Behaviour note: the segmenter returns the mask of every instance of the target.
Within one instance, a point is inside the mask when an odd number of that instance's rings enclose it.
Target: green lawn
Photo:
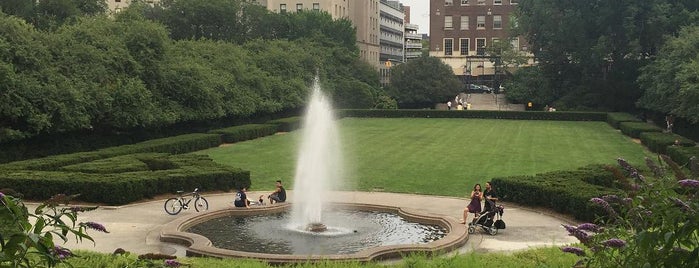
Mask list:
[[[453,196],[464,196],[475,182],[483,183],[494,177],[513,175],[534,174],[548,171],[573,169],[593,163],[614,163],[616,158],[622,157],[636,164],[642,163],[643,157],[652,154],[604,122],[533,121],[511,120],[451,119],[414,119],[346,118],[339,121],[345,147],[344,156],[348,171],[345,177],[353,189],[367,191],[375,190]],[[282,178],[288,188],[292,188],[297,146],[300,136],[300,130],[198,152],[210,155],[217,162],[250,170],[254,190],[272,190],[274,180]]]

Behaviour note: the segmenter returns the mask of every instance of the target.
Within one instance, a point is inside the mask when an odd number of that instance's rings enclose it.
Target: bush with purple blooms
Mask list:
[[[0,192],[0,222],[7,223],[0,231],[0,267],[53,267],[70,257],[74,256],[71,250],[62,247],[58,244],[67,242],[70,236],[74,236],[75,240],[81,241],[85,239],[95,242],[86,232],[88,228],[100,231],[107,232],[103,225],[92,222],[81,223],[77,222],[78,213],[93,210],[98,207],[65,207],[74,196],[57,195],[41,204],[31,213],[20,199]]]
[[[609,195],[594,198],[590,200],[604,216],[598,219],[598,224],[586,223],[576,226],[564,225],[565,230],[580,241],[583,247],[566,246],[561,251],[584,257],[575,266],[602,267],[697,267],[699,259],[699,164],[696,158],[690,159],[689,173],[666,156],[661,156],[658,163],[646,158],[646,163],[653,176],[648,178],[621,158],[617,160],[625,172],[614,172],[625,187],[625,196]]]

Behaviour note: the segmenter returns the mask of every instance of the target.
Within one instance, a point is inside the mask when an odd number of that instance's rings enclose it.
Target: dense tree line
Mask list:
[[[0,33],[0,143],[43,134],[90,130],[117,131],[134,128],[160,127],[180,123],[277,112],[303,106],[312,77],[319,73],[323,85],[341,107],[370,108],[386,101],[386,96],[380,88],[376,71],[359,59],[355,41],[355,30],[348,20],[333,20],[328,13],[312,12],[276,14],[241,0],[223,0],[201,1],[181,0],[163,1],[163,5],[149,6],[136,1],[132,7],[114,16],[107,15],[102,0],[12,0],[0,2]]]
[[[511,99],[522,101],[536,101],[543,105],[550,104],[569,109],[595,109],[633,111],[637,108],[637,101],[641,97],[640,107],[663,113],[672,112],[684,116],[692,116],[668,99],[657,99],[656,94],[666,94],[683,98],[679,94],[697,95],[696,82],[690,83],[691,79],[669,76],[666,67],[678,72],[693,73],[691,64],[681,64],[696,58],[697,53],[682,59],[667,54],[675,50],[669,40],[676,38],[688,41],[692,38],[689,30],[681,30],[699,22],[699,2],[692,0],[659,0],[637,1],[629,0],[603,1],[549,0],[521,0],[517,10],[518,33],[525,36],[538,62],[538,66],[523,71],[508,88]],[[699,121],[699,116],[695,112],[693,121]],[[695,108],[699,102],[692,102]],[[684,83],[674,79],[684,79]]]

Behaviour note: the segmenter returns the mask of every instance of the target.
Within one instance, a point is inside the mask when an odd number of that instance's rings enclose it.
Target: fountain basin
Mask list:
[[[180,244],[187,247],[186,254],[190,256],[202,256],[258,259],[270,263],[289,263],[331,260],[350,260],[364,262],[381,259],[400,257],[409,253],[419,252],[428,254],[445,253],[461,246],[466,243],[468,236],[467,230],[464,225],[460,224],[454,219],[431,214],[421,213],[417,211],[388,206],[369,204],[343,203],[333,203],[331,206],[349,210],[383,212],[395,214],[410,222],[438,226],[446,230],[446,235],[442,238],[425,244],[412,244],[390,245],[372,247],[348,254],[278,254],[247,252],[214,247],[211,240],[201,235],[185,231],[192,227],[202,223],[224,217],[237,216],[247,216],[282,213],[288,210],[290,205],[285,203],[280,205],[257,207],[246,209],[231,208],[180,218],[164,226],[160,232],[160,241]]]

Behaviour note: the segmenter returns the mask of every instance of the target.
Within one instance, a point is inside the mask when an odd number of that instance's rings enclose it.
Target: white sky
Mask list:
[[[403,4],[411,7],[411,24],[415,24],[419,25],[419,33],[429,33],[429,0],[398,0]]]

